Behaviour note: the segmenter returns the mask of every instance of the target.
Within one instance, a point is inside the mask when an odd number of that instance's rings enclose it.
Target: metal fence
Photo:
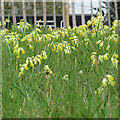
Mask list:
[[[51,26],[55,28],[57,27],[57,24],[58,20],[56,20],[57,15],[62,17],[60,23],[59,23],[62,28],[63,28],[69,23],[64,21],[68,18],[65,16],[72,17],[66,21],[73,22],[72,23],[73,28],[74,26],[78,25],[78,22],[81,21],[80,24],[82,24],[82,25],[86,23],[86,21],[89,17],[87,19],[87,15],[88,16],[92,17],[97,14],[98,11],[105,16],[107,16],[106,18],[108,22],[108,24],[111,28],[111,8],[109,0],[106,0],[103,7],[101,0],[95,0],[98,2],[93,2],[93,0],[88,0],[88,2],[84,2],[84,0],[82,0],[79,2],[75,2],[75,0],[62,0],[61,2],[57,2],[54,0],[51,1],[53,2],[47,2],[46,0],[38,2],[39,1],[34,0],[30,2],[26,2],[25,0],[19,1],[21,2],[16,2],[13,0],[10,1],[10,2],[3,0],[1,0],[1,4],[0,8],[1,12],[0,14],[1,16],[2,28],[4,28],[4,24],[5,18],[9,16],[10,17],[12,18],[12,22],[15,27],[16,25],[16,18],[18,17],[22,17],[26,22],[28,17],[33,17],[34,24],[35,28],[39,17],[41,16],[42,19],[41,24],[42,22],[44,27],[45,27],[47,23],[52,23]],[[118,10],[117,3],[119,3],[115,0],[113,1],[112,2],[112,9],[114,9],[115,19],[118,20]],[[47,19],[47,16],[52,16],[52,19],[50,20]],[[79,16],[79,19],[76,17]]]

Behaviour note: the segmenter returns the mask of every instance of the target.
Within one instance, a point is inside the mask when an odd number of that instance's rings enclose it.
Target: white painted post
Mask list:
[[[118,10],[117,6],[117,2],[118,1],[114,0],[115,12],[115,17],[117,21],[118,19],[118,13],[117,8]]]
[[[16,20],[15,9],[14,4],[14,0],[12,0],[12,11],[13,21],[13,25],[16,26]]]
[[[111,23],[110,16],[110,9],[109,0],[107,0],[107,4],[108,12],[108,21],[109,27],[111,27]]]
[[[36,0],[34,0],[34,28],[36,28]]]
[[[2,29],[4,29],[4,22],[5,18],[4,13],[4,0],[1,0],[1,13],[2,25]]]
[[[25,0],[22,0],[22,4],[23,14],[23,18],[26,23],[26,17],[25,4]]]
[[[46,0],[43,0],[43,21],[44,21],[43,25],[45,28],[46,24]]]
[[[77,26],[76,25],[76,21],[75,8],[75,2],[76,1],[72,0],[72,15],[73,27]]]
[[[82,25],[86,24],[85,23],[85,19],[84,12],[84,0],[81,0],[81,15]]]
[[[53,0],[53,13],[54,25],[55,30],[56,28],[56,9],[55,4],[55,0]]]

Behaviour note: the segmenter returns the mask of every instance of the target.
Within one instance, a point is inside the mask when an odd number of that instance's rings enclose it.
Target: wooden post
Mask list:
[[[15,9],[14,4],[14,0],[12,0],[11,4],[12,2],[12,11],[13,23],[14,27],[16,27],[16,20]]]
[[[102,15],[102,11],[101,0],[99,0],[99,11]]]
[[[23,14],[23,18],[26,23],[26,17],[25,4],[25,0],[22,0],[22,4]]]
[[[118,10],[117,6],[117,2],[118,1],[114,0],[115,12],[115,17],[117,21],[118,19],[118,13],[117,8]]]
[[[76,1],[72,0],[72,15],[73,27],[77,26],[76,25],[76,21],[75,8],[75,2]]]
[[[63,5],[62,8],[63,13],[62,11],[63,21],[63,25],[65,29],[65,4],[64,0],[62,0]]]
[[[36,28],[36,0],[34,0],[34,28]]]
[[[56,9],[55,4],[55,0],[53,0],[53,13],[54,25],[55,30],[56,28]]]
[[[91,17],[93,17],[93,9],[92,0],[90,0],[91,10]]]
[[[46,0],[43,0],[43,25],[45,28],[46,24]]]
[[[65,0],[65,28],[68,28],[69,26],[69,0]]]
[[[108,21],[109,27],[111,27],[111,23],[110,16],[110,9],[109,0],[107,0],[107,4],[108,12]]]
[[[5,18],[4,13],[4,0],[1,0],[1,12],[2,24],[2,29],[4,29],[4,22]]]
[[[85,19],[84,12],[84,0],[81,0],[81,17],[82,25],[86,24],[85,23]]]

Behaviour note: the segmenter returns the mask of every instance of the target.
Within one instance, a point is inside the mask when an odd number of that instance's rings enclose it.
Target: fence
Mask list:
[[[94,2],[91,0],[89,0],[89,8],[85,2],[84,4],[84,0],[80,0],[82,1],[78,3],[80,4],[76,4],[75,0],[62,0],[62,2],[57,2],[54,0],[51,2],[50,3],[45,0],[43,1],[45,2],[39,2],[35,0],[34,1],[30,3],[23,0],[20,2],[19,3],[12,0],[9,2],[4,1],[6,0],[1,0],[1,18],[0,18],[2,22],[2,28],[4,28],[4,23],[5,17],[10,15],[12,18],[13,25],[16,26],[16,18],[20,16],[26,21],[27,21],[27,17],[33,16],[34,20],[34,26],[36,27],[37,18],[38,16],[42,16],[43,21],[43,25],[45,28],[47,21],[47,16],[52,16],[52,20],[54,24],[54,28],[58,27],[57,26],[56,16],[62,16],[62,20],[61,21],[63,22],[63,26],[64,28],[69,26],[69,21],[70,23],[69,16],[73,17],[71,18],[73,27],[77,25],[78,19],[77,21],[76,17],[78,14],[81,18],[81,23],[82,25],[85,24],[86,18],[86,16],[91,16],[91,17],[96,14],[95,13],[93,8]],[[110,4],[109,0],[106,1],[106,5],[107,11],[105,11],[109,14],[107,16],[108,22],[108,24],[111,28],[111,19],[110,14],[111,16],[110,9]],[[115,19],[118,20],[118,13],[117,2],[118,1],[114,0],[113,5],[114,3],[115,13]],[[102,13],[102,4],[101,0],[98,0],[98,2],[97,4],[100,12]],[[90,14],[85,13],[86,9],[89,9]],[[78,10],[77,9],[77,8],[82,8]],[[75,12],[77,11],[78,13]],[[60,22],[59,24],[61,24]]]

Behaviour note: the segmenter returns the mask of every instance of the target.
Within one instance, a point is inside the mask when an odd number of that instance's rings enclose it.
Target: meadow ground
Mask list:
[[[87,22],[87,25],[77,27],[60,30],[52,30],[52,28],[41,28],[38,22],[37,28],[33,28],[29,23],[25,23],[23,19],[18,23],[16,27],[6,28],[0,31],[0,35],[2,40],[2,101],[3,117],[6,118],[49,118],[113,118],[117,118],[118,116],[119,97],[118,96],[118,66],[119,62],[118,53],[118,45],[120,25],[120,21],[114,21],[112,27],[110,28],[107,26],[102,25],[103,17],[99,15],[95,18],[93,18]],[[7,25],[10,20],[6,20]],[[91,24],[94,28],[90,29]]]

